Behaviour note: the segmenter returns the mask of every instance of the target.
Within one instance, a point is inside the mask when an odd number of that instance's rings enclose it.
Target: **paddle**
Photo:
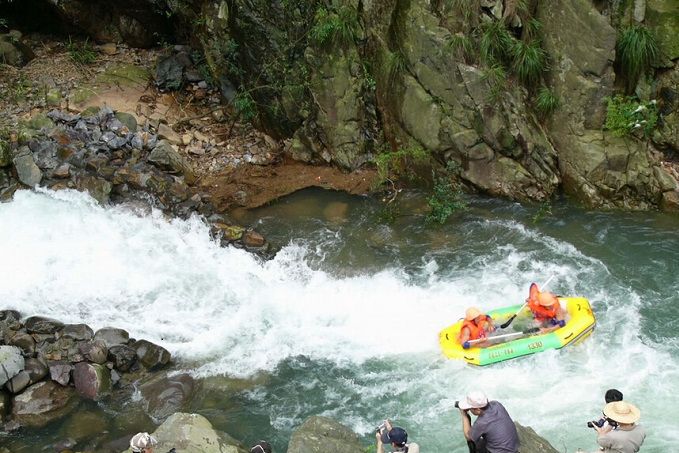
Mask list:
[[[506,322],[500,325],[500,328],[503,329],[507,328],[513,321],[516,317],[528,304],[528,299],[519,309],[516,313],[509,318]],[[552,275],[543,285],[538,288],[544,289],[554,277],[556,275]]]
[[[519,332],[515,332],[496,336],[466,341],[462,345],[464,349],[467,349],[473,344],[486,341],[512,337],[517,336],[526,335],[538,332],[540,329],[539,327],[535,327]]]

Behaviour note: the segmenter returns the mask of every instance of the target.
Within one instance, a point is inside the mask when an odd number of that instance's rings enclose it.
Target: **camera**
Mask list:
[[[383,421],[375,430],[375,432],[378,433],[382,432],[386,427],[386,421]]]
[[[606,419],[604,418],[602,418],[596,421],[591,421],[587,422],[587,427],[590,428],[594,428],[594,426],[597,426],[599,428],[603,427],[603,426],[606,421]]]
[[[459,401],[455,401],[454,406],[454,407],[459,409]]]

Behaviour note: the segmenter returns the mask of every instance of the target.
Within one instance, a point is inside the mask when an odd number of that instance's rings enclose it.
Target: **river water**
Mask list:
[[[535,429],[561,451],[595,450],[595,436],[585,423],[600,415],[605,390],[618,387],[640,410],[648,433],[644,453],[673,451],[679,444],[679,405],[675,404],[679,383],[679,217],[656,213],[607,213],[586,211],[558,201],[544,217],[537,207],[478,197],[469,198],[469,206],[440,227],[427,226],[422,213],[426,201],[415,193],[402,193],[395,203],[404,214],[384,224],[381,202],[328,191],[302,191],[270,206],[241,215],[239,220],[252,225],[283,249],[268,263],[238,249],[217,247],[201,219],[169,220],[157,212],[141,214],[125,207],[105,208],[78,192],[20,191],[11,202],[0,204],[0,305],[30,315],[46,315],[67,322],[84,322],[95,328],[114,326],[127,329],[133,337],[157,342],[171,351],[179,367],[192,373],[203,382],[189,409],[207,416],[215,426],[248,443],[264,438],[271,439],[277,452],[285,451],[292,430],[310,415],[329,415],[363,435],[366,447],[374,441],[371,432],[386,416],[407,429],[411,439],[429,452],[466,452],[454,403],[470,390],[480,389],[504,404],[514,419]],[[581,344],[487,367],[475,367],[443,358],[437,342],[438,331],[457,320],[470,304],[486,309],[523,302],[531,282],[540,283],[553,276],[548,287],[558,294],[588,297],[598,318],[595,333]],[[153,426],[133,401],[84,405],[77,415],[57,425],[0,437],[14,451],[32,451],[69,435],[87,446]],[[97,436],[78,428],[88,420],[99,422]]]

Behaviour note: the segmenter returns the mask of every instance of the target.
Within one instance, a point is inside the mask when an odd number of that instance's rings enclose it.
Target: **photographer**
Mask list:
[[[605,394],[605,402],[606,404],[617,401],[623,401],[623,393],[616,389],[608,389]],[[587,427],[593,428],[595,424],[599,428],[605,427],[603,426],[608,423],[605,417],[603,417],[596,421],[591,421],[587,423]]]
[[[131,438],[130,443],[130,448],[133,453],[154,453],[154,447],[158,445],[158,441],[152,436],[145,432],[141,432],[136,434]],[[173,448],[166,453],[176,453],[175,447]]]
[[[489,401],[484,393],[479,391],[475,391],[470,393],[462,400],[454,404],[459,408],[462,421],[462,427],[465,438],[473,443],[475,447],[473,451],[480,453],[484,452],[491,453],[518,453],[519,441],[518,434],[513,421],[502,404],[497,401]],[[476,421],[472,424],[469,412],[477,417]],[[485,448],[481,446],[482,438],[485,443]],[[473,449],[470,444],[470,452]]]
[[[595,424],[593,427],[597,433],[597,442],[600,447],[600,450],[606,453],[633,453],[638,452],[645,439],[645,431],[643,427],[636,424],[640,417],[640,410],[633,405],[624,401],[609,402],[604,408],[603,413],[607,420],[608,424],[600,427]]]
[[[392,448],[393,453],[399,452],[410,453],[420,453],[419,445],[415,443],[407,443],[408,438],[407,433],[403,428],[397,427],[393,427],[389,420],[385,420],[383,424],[378,427],[376,434],[376,453],[385,453],[384,446],[386,444],[390,444]]]

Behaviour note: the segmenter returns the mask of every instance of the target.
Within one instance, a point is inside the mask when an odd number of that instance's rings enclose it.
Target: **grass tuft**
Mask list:
[[[509,32],[502,21],[496,21],[482,25],[481,29],[480,50],[480,54],[483,62],[490,66],[499,63],[503,63],[510,60],[514,39]]]
[[[560,100],[553,91],[545,87],[541,87],[538,91],[534,104],[535,109],[542,119],[543,119],[552,114],[560,105]]]
[[[512,48],[513,56],[513,67],[514,71],[519,78],[527,87],[531,87],[537,85],[543,72],[546,68],[546,54],[541,47],[539,40],[533,40],[529,42],[517,41],[516,40]]]
[[[640,76],[651,67],[652,64],[659,58],[660,52],[656,39],[649,29],[643,26],[636,25],[625,28],[619,36],[616,48],[617,59],[625,81],[627,92],[632,92],[637,83]]]
[[[97,59],[97,53],[87,39],[81,43],[72,41],[70,36],[68,42],[66,45],[66,49],[72,61],[76,63],[76,64],[85,65],[93,64]]]

